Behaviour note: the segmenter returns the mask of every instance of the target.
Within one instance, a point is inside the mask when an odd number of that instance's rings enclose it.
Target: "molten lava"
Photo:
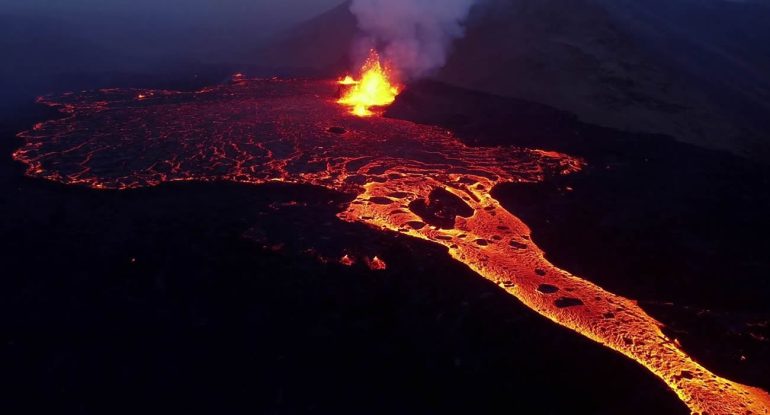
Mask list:
[[[19,136],[25,143],[13,156],[28,166],[27,175],[69,184],[83,184],[95,189],[132,189],[179,181],[228,181],[256,184],[279,182],[314,185],[352,195],[351,202],[338,213],[340,219],[414,237],[445,247],[451,256],[543,316],[638,362],[665,382],[694,413],[714,415],[770,414],[770,396],[765,391],[722,378],[693,359],[677,342],[665,336],[659,323],[635,302],[553,265],[532,239],[530,228],[496,201],[492,189],[502,183],[539,182],[553,175],[577,173],[585,163],[566,154],[511,147],[469,147],[444,129],[379,116],[363,120],[349,116],[338,104],[317,97],[332,96],[339,82],[272,79],[234,83],[191,92],[112,89],[42,98],[40,102],[60,109],[64,116],[37,125]],[[386,79],[377,59],[367,66],[373,73],[353,85],[350,102],[368,111],[368,104],[389,102],[365,98],[370,82],[389,93],[391,103],[396,90]],[[388,267],[383,260],[374,257],[368,264],[382,270]],[[339,261],[352,264],[352,257]],[[339,130],[348,138],[341,141]]]
[[[375,114],[371,111],[371,107],[379,107],[391,105],[401,89],[393,79],[392,71],[382,64],[380,57],[376,50],[372,49],[361,70],[360,80],[355,80],[350,74],[338,83],[346,88],[338,102],[339,103],[351,107],[351,113],[357,116],[365,117]]]

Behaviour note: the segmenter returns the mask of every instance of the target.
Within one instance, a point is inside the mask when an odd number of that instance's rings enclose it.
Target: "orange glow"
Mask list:
[[[372,49],[369,56],[361,69],[361,80],[355,80],[350,74],[338,83],[348,87],[339,100],[338,103],[351,107],[351,114],[362,117],[374,115],[371,108],[391,105],[401,89],[393,79],[391,71],[381,63],[380,57],[376,50]]]
[[[371,260],[367,260],[367,264],[371,270],[378,271],[386,270],[387,268],[387,264],[383,260],[376,256]]]
[[[345,266],[351,266],[355,263],[353,259],[348,255],[344,255],[340,260],[339,263]]]

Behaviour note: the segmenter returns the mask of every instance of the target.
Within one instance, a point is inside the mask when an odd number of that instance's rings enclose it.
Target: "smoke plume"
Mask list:
[[[354,47],[354,56],[365,56],[365,52],[374,47],[378,48],[389,63],[398,72],[398,76],[405,80],[422,77],[444,66],[453,41],[464,36],[463,24],[476,0],[352,0],[351,11],[358,19],[358,25],[364,36]]]

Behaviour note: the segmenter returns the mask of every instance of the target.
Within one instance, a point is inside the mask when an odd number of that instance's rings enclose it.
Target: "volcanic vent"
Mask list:
[[[349,75],[339,82],[341,89],[341,96],[338,103],[351,107],[351,113],[362,117],[374,115],[371,107],[382,107],[392,104],[401,89],[395,80],[395,76],[392,70],[382,63],[380,56],[376,50],[372,48],[366,61],[361,69],[359,78],[355,79]]]

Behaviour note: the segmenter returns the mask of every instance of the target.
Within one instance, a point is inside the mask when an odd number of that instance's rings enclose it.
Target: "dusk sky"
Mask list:
[[[188,67],[188,72],[196,72],[188,65],[255,63],[255,52],[265,41],[300,22],[313,17],[339,4],[343,0],[109,0],[0,0],[0,48],[6,58],[0,65],[0,87],[5,91],[0,106],[14,105],[20,100],[24,101],[37,94],[68,87],[92,87],[100,85],[99,74],[119,68],[121,72],[159,73],[171,66],[178,68]],[[71,83],[72,74],[77,74],[78,82]]]
[[[232,20],[254,19],[255,23],[272,25],[301,20],[312,16],[342,2],[342,0],[284,0],[280,1],[266,0],[115,0],[108,1],[93,0],[2,0],[0,4],[0,11],[4,10],[33,12],[45,15],[65,15],[77,12],[112,14],[155,14],[181,19],[195,19],[208,18]]]

